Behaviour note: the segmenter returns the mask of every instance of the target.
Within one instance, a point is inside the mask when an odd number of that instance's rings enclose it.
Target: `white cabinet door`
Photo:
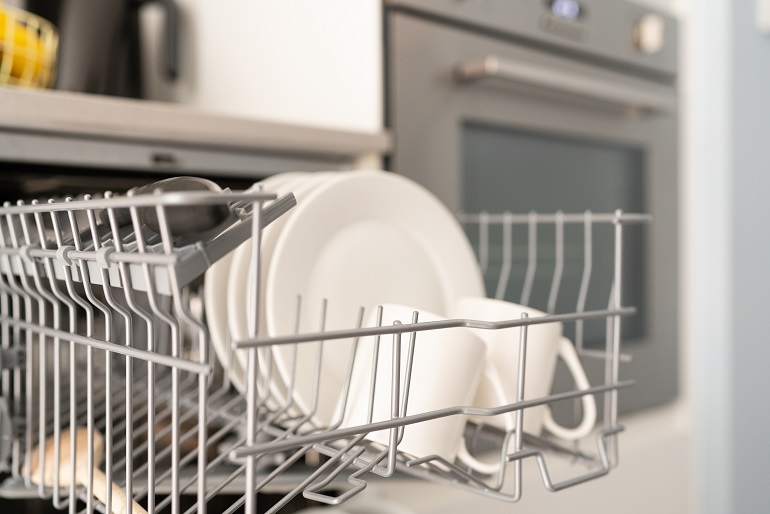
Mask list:
[[[381,5],[378,0],[218,0],[177,0],[181,13],[181,63],[180,76],[176,84],[169,84],[162,78],[161,69],[163,11],[149,4],[142,12],[145,88],[150,98],[190,104],[204,109],[274,121],[373,132],[382,129],[382,68]]]

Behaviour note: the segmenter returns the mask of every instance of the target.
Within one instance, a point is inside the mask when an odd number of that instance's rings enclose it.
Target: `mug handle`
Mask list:
[[[501,468],[502,460],[501,462],[502,455],[498,453],[498,457],[495,461],[487,462],[480,461],[468,452],[464,436],[462,437],[458,451],[457,457],[461,462],[478,472],[487,475],[492,475],[498,473]],[[494,366],[485,365],[481,380],[486,382],[492,389],[496,398],[498,399],[497,405],[504,405],[509,403],[506,397],[505,389],[497,371]],[[511,412],[500,415],[505,418],[505,428],[506,432],[510,432],[515,429],[516,423],[515,412]],[[508,441],[510,445],[514,440],[512,437]],[[510,452],[506,447],[506,454]]]
[[[595,425],[597,417],[597,411],[595,399],[591,393],[581,396],[583,414],[581,423],[573,429],[560,425],[554,420],[550,408],[544,410],[544,427],[554,435],[566,440],[576,440],[589,434]],[[573,377],[577,390],[582,391],[591,387],[574,346],[568,338],[562,337],[559,344],[559,355],[565,363]]]

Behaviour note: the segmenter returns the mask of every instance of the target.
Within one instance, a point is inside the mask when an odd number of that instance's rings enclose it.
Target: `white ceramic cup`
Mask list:
[[[563,360],[573,377],[577,390],[589,389],[590,385],[575,349],[570,340],[562,336],[562,324],[554,322],[528,326],[524,388],[524,400],[530,400],[544,397],[550,394],[558,357]],[[517,393],[521,327],[500,330],[472,329],[487,345],[486,365],[473,402],[474,407],[492,408],[517,402]],[[582,421],[575,427],[565,427],[554,421],[548,404],[525,409],[523,415],[523,428],[525,432],[538,435],[545,429],[557,437],[567,440],[575,440],[586,436],[593,428],[596,422],[597,412],[594,396],[589,394],[581,397],[582,409]],[[465,297],[456,302],[452,314],[452,318],[486,321],[519,320],[525,314],[530,318],[546,316],[544,312],[515,303],[479,297]],[[508,431],[516,429],[516,411],[496,416],[479,416],[473,420]],[[499,462],[483,467],[481,462],[476,468],[489,473],[499,468]],[[462,461],[470,458],[461,454]]]
[[[468,406],[473,399],[485,361],[486,345],[473,331],[463,328],[417,331],[414,349],[406,415],[418,414],[450,407]],[[375,352],[374,337],[361,338],[356,355],[351,378],[351,385],[343,421],[343,427],[359,426],[371,422],[386,421],[392,418],[392,399],[394,339],[392,335],[381,336],[377,354],[376,377],[374,395],[370,394],[374,366],[373,359]],[[468,417],[463,415],[452,415],[406,426],[398,450],[415,457],[437,455],[453,463],[464,443],[463,433]],[[402,305],[384,304],[381,325],[390,326],[399,321],[403,324],[411,324],[414,308]],[[402,400],[405,390],[410,334],[401,334],[400,380]],[[367,439],[385,446],[390,445],[390,429],[368,433]],[[441,321],[447,318],[419,310],[418,322]],[[365,326],[370,327],[377,326],[377,309],[372,309]],[[368,416],[371,398],[372,416]]]

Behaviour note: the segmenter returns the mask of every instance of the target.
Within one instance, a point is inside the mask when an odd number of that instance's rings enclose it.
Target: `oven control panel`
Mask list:
[[[634,29],[634,41],[638,49],[645,54],[653,55],[659,53],[665,48],[666,42],[666,32],[665,19],[661,16],[657,14],[647,14],[639,19],[635,24]]]
[[[549,0],[547,4],[553,16],[571,21],[577,21],[583,12],[582,4],[577,0]]]
[[[677,21],[673,16],[624,0],[384,0],[388,8],[399,9],[440,22],[448,22],[492,37],[513,38],[522,43],[529,41],[540,48],[561,52],[569,51],[571,56],[582,54],[589,58],[608,60],[638,68],[645,68],[657,74],[675,76],[677,68]]]
[[[586,20],[584,15],[586,11],[583,4],[577,0],[547,0],[544,4],[544,12],[540,20],[540,26],[543,31],[553,34],[556,36],[571,39],[580,42],[588,40],[590,36],[590,25]]]

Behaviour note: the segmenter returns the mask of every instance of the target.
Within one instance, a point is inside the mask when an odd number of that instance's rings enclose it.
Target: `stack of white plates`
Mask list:
[[[259,314],[259,337],[356,328],[361,307],[372,308],[383,303],[400,303],[446,316],[456,300],[465,296],[485,296],[482,276],[471,247],[454,216],[428,190],[401,176],[380,170],[318,173],[283,173],[262,181],[263,190],[283,195],[291,191],[297,199],[297,207],[264,229],[261,247],[261,288],[256,306],[248,300],[248,284],[252,279],[250,241],[212,266],[206,275],[205,303],[213,348],[237,390],[245,392],[245,351],[232,352],[230,341],[248,339],[248,312]],[[260,385],[269,381],[268,407],[275,410],[288,406],[287,413],[307,416],[320,428],[334,423],[352,353],[352,340],[338,340],[319,343],[274,346],[259,353]],[[327,306],[322,320],[324,300]],[[302,300],[298,315],[298,298]]]

